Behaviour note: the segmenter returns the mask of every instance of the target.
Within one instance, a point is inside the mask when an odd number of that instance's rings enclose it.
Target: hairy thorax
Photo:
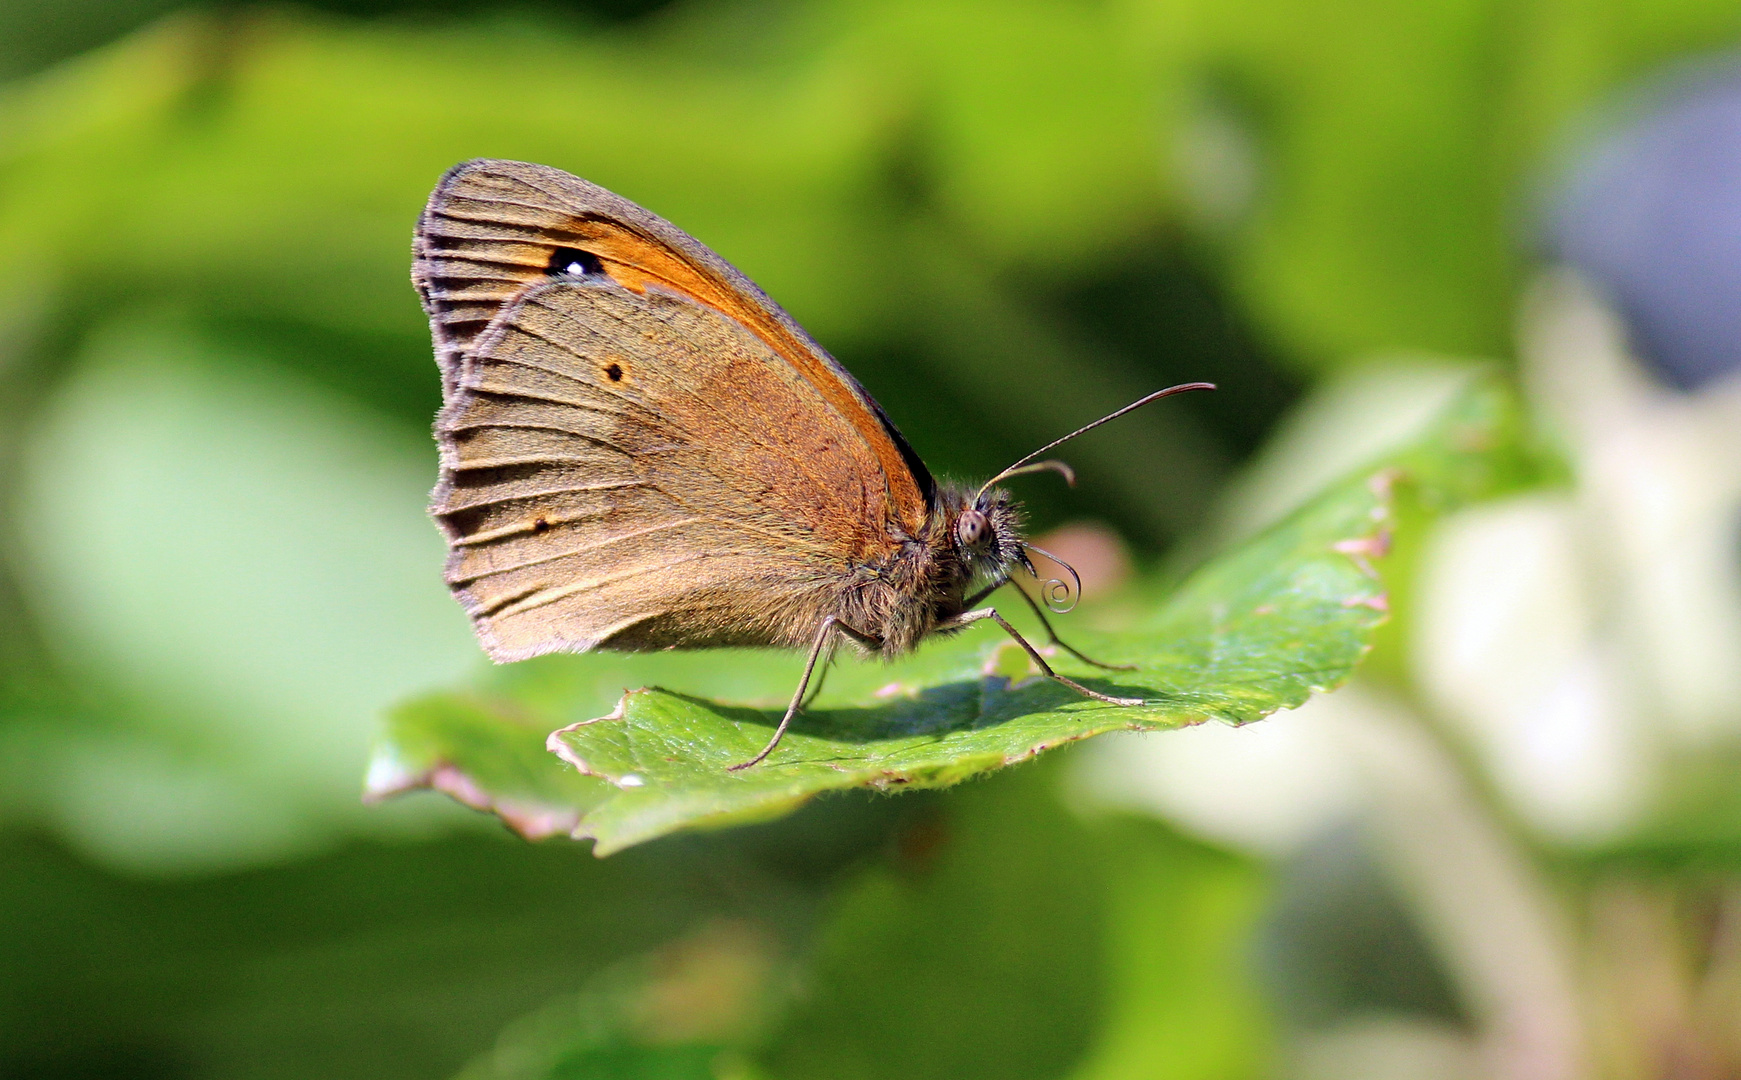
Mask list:
[[[950,621],[964,612],[972,591],[1003,581],[1020,561],[1022,549],[1019,508],[999,489],[980,493],[955,485],[940,485],[922,536],[897,536],[897,549],[884,559],[854,567],[843,585],[836,609],[851,628],[877,642],[876,651],[889,660],[909,653],[927,635],[937,630],[948,631]],[[978,511],[989,527],[974,543],[964,543],[959,528],[963,514]]]

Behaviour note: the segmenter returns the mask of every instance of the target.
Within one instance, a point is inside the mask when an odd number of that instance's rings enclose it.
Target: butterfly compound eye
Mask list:
[[[961,514],[956,527],[957,538],[961,546],[968,548],[979,548],[984,544],[990,533],[990,524],[985,514],[977,509],[968,509]]]
[[[603,268],[600,259],[590,252],[572,248],[557,248],[552,253],[546,269],[548,273],[554,276],[572,276],[581,277],[602,274]]]

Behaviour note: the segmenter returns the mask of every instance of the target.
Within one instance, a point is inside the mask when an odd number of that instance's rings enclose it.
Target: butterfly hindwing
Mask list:
[[[822,393],[741,323],[704,304],[655,287],[641,294],[604,279],[547,282],[529,287],[473,339],[436,428],[444,467],[433,510],[450,541],[448,579],[493,656],[507,661],[548,651],[707,645],[798,645],[829,609],[852,568],[889,555],[891,508],[877,457]]]

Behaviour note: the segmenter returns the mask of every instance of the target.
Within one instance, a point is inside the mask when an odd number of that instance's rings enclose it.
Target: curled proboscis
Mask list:
[[[1070,578],[1069,583],[1060,578],[1049,578],[1042,587],[1042,598],[1048,609],[1057,614],[1065,614],[1074,609],[1081,597],[1081,582],[1079,574],[1070,564],[1048,551],[1029,544],[1026,549],[1041,555],[1063,568]]]

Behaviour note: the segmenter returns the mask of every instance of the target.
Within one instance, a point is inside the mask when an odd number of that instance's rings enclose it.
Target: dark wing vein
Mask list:
[[[714,553],[704,552],[666,562],[629,568],[621,572],[563,586],[535,591],[505,605],[493,602],[489,610],[479,608],[479,615],[501,618],[550,604],[574,595],[650,573],[668,570],[672,567],[713,557]]]
[[[577,547],[555,551],[501,566],[495,566],[470,574],[448,578],[450,584],[467,584],[496,575],[509,573],[561,559],[602,550],[616,544],[651,534],[681,528],[706,519],[685,518],[628,531]]]

